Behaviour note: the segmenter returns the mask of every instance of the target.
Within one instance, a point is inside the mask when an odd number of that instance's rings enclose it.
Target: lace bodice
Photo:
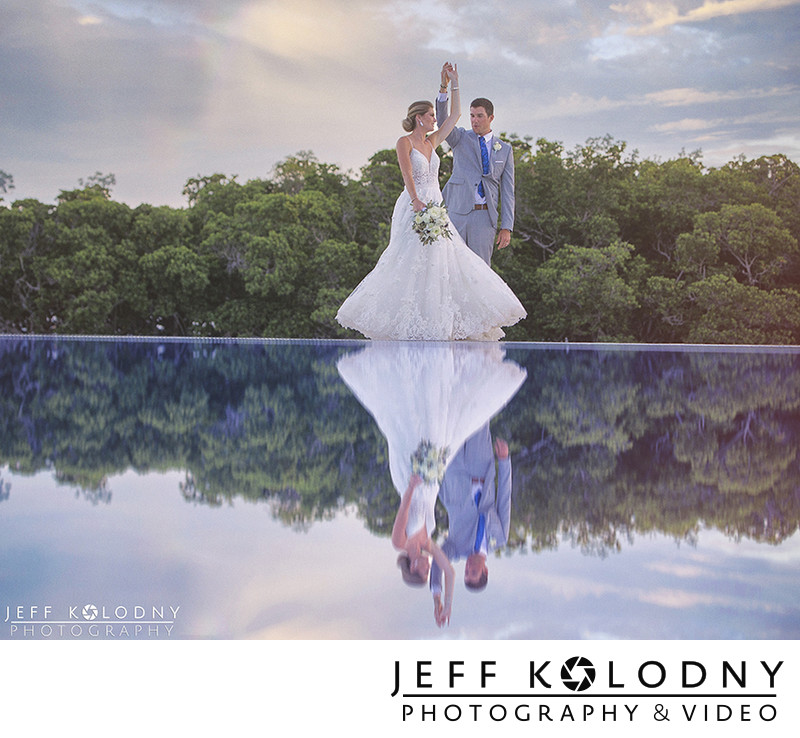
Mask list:
[[[439,489],[439,485],[420,485],[414,492],[411,500],[406,528],[406,534],[409,538],[424,527],[429,537],[436,529],[434,508]]]
[[[435,150],[432,150],[430,163],[420,151],[412,147],[411,153],[412,175],[415,186],[426,191],[434,186],[438,192],[438,180],[439,158]]]

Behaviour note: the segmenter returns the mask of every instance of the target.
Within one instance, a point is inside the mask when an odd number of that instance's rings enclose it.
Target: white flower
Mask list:
[[[500,141],[496,140],[493,145],[493,147],[492,147],[494,151],[499,151],[501,148],[502,147]]]
[[[437,204],[431,201],[427,203],[425,209],[414,214],[412,222],[413,229],[418,235],[422,243],[426,245],[442,238],[452,238],[446,206],[443,202]]]

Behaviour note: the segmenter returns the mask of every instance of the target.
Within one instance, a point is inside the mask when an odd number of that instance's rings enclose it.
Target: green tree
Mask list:
[[[720,211],[701,214],[696,217],[691,234],[682,234],[679,240],[682,253],[693,255],[685,259],[686,264],[693,262],[698,266],[702,279],[706,267],[716,261],[719,255],[723,255],[734,264],[745,282],[750,285],[766,287],[772,286],[798,250],[798,242],[783,225],[779,216],[762,205],[757,203],[748,205],[723,205]]]
[[[608,246],[595,248],[572,246],[564,247],[537,269],[533,281],[538,300],[532,307],[531,321],[537,334],[545,340],[598,341],[632,341],[631,323],[634,312],[639,306],[631,281],[638,268],[632,245],[618,242]]]
[[[336,165],[321,163],[311,151],[300,151],[295,155],[287,158],[276,165],[271,179],[276,186],[278,191],[290,195],[295,195],[304,190],[313,190],[332,197],[342,196],[347,187],[348,178]]]
[[[692,154],[661,163],[654,161],[643,161],[639,163],[633,176],[626,180],[626,190],[620,210],[620,229],[622,239],[637,245],[637,252],[646,258],[655,274],[668,274],[674,272],[675,248],[679,235],[691,230],[694,219],[698,214],[713,208],[716,204],[712,194],[698,154]]]
[[[778,214],[785,226],[796,240],[800,240],[800,166],[783,154],[776,154],[751,160],[741,157],[729,163],[723,168],[741,187],[743,182],[751,184],[754,188],[748,191],[744,204],[755,202],[765,205]]]
[[[36,307],[38,296],[43,287],[40,270],[41,260],[36,257],[47,249],[45,231],[51,216],[51,207],[36,200],[28,199],[15,202],[12,208],[0,207],[0,330],[11,332],[22,331],[32,332],[40,328]]]
[[[369,159],[369,163],[361,169],[359,180],[353,184],[353,188],[358,226],[357,239],[378,253],[386,247],[389,239],[391,216],[396,201],[404,186],[395,149],[385,149],[376,153]]]
[[[249,330],[237,323],[249,314],[251,323],[249,331],[258,335],[303,336],[314,335],[314,312],[318,309],[317,299],[322,287],[345,287],[342,279],[332,274],[322,280],[313,269],[313,264],[342,265],[342,260],[315,259],[318,252],[337,248],[325,243],[344,242],[340,202],[335,198],[313,189],[300,189],[296,194],[278,193],[262,195],[237,205],[232,216],[217,213],[204,228],[203,248],[209,253],[226,260],[228,273],[235,272],[242,284],[242,291],[236,300],[238,307],[230,301],[219,311],[214,311],[211,319],[222,333]]]
[[[46,250],[37,254],[35,262],[40,275],[41,289],[37,295],[37,322],[57,332],[70,333],[113,333],[113,313],[123,299],[119,288],[128,281],[121,274],[126,271],[124,242],[132,221],[132,212],[129,206],[109,200],[108,192],[98,183],[84,189],[62,193],[45,231]]]
[[[787,289],[767,291],[755,286],[742,284],[728,276],[718,275],[691,285],[687,288],[687,294],[696,307],[697,316],[690,324],[686,341],[693,343],[752,344],[795,344],[800,342],[800,292]]]
[[[148,299],[148,316],[155,330],[164,330],[170,335],[184,335],[190,331],[187,324],[191,318],[200,315],[205,307],[203,297],[209,283],[209,277],[207,265],[199,255],[185,246],[169,244],[161,247],[142,256],[140,260],[141,275],[147,287]]]
[[[561,143],[538,139],[536,153],[531,156],[524,146],[517,146],[519,161],[517,179],[515,235],[541,251],[543,257],[568,244],[591,248],[610,245],[619,235],[618,218],[627,182],[635,173],[637,154],[625,155],[626,144],[607,137],[591,139],[567,153]]]
[[[0,170],[0,192],[7,193],[10,189],[14,189],[13,175],[2,170]],[[0,203],[4,199],[0,196]]]

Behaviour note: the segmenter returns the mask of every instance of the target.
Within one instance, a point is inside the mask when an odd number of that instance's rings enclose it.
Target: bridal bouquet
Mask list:
[[[411,457],[411,461],[412,473],[420,476],[425,484],[430,484],[435,483],[439,485],[444,477],[449,448],[438,448],[429,441],[423,439]]]
[[[438,204],[431,201],[426,204],[425,209],[415,213],[412,226],[415,233],[417,233],[423,244],[427,245],[441,238],[451,238],[452,236],[449,226],[449,220],[447,216],[447,211],[444,201]]]

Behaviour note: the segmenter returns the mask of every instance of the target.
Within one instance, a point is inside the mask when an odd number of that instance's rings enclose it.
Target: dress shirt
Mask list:
[[[491,163],[493,134],[491,129],[484,137],[487,149],[489,151],[490,167]],[[474,194],[475,200],[475,204],[486,204],[486,200],[485,196],[481,198],[476,185],[476,189]],[[438,97],[438,101],[443,102],[448,100],[448,92],[441,92],[440,90]]]

